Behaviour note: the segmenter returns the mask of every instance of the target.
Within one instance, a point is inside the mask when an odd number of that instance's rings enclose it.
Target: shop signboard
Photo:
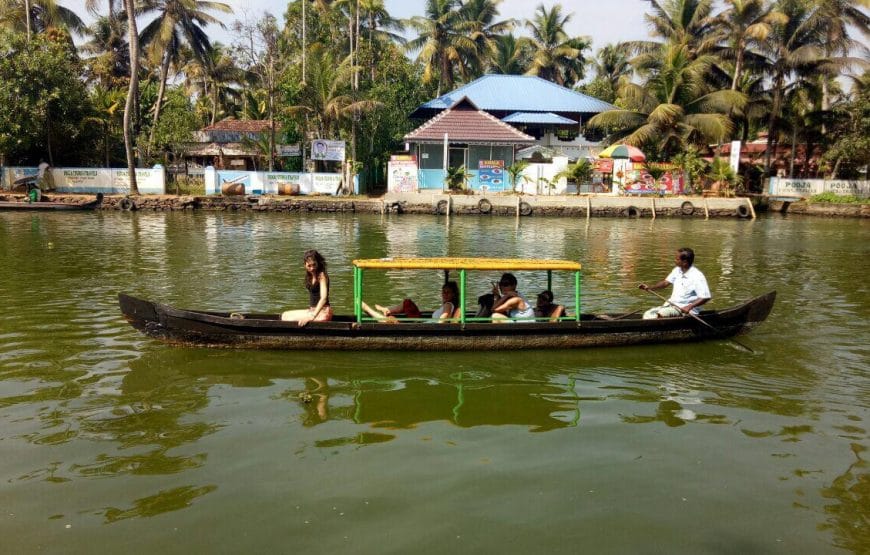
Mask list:
[[[506,186],[505,169],[505,160],[480,160],[478,164],[478,189],[483,192],[500,192],[504,191]]]
[[[388,164],[388,191],[392,193],[417,192],[419,183],[418,176],[418,169],[416,160],[413,156],[393,155]]]

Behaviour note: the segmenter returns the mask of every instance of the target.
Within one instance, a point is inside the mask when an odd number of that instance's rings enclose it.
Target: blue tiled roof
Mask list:
[[[517,123],[526,124],[530,123],[547,124],[577,124],[578,122],[574,120],[560,116],[551,112],[515,112],[501,119],[507,123]]]
[[[459,88],[420,106],[418,110],[432,109],[439,110],[447,109],[463,97],[467,97],[480,109],[488,111],[501,111],[597,113],[613,109],[613,105],[590,96],[574,91],[538,77],[494,74],[483,76]]]

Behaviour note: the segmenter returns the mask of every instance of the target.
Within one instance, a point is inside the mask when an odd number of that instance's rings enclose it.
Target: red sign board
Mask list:
[[[595,162],[595,171],[599,173],[613,173],[613,159],[596,159]]]

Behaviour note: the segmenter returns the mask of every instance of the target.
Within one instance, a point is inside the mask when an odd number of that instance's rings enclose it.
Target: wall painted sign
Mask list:
[[[416,192],[419,186],[418,179],[418,168],[416,160],[412,157],[401,157],[393,156],[388,164],[388,192],[400,193],[407,192]]]
[[[209,195],[220,194],[258,195],[265,194],[283,195],[308,194],[316,193],[321,194],[335,194],[341,182],[342,175],[331,173],[261,172],[222,170],[217,170],[213,168],[207,168],[204,174],[205,188],[205,193]]]
[[[831,192],[838,195],[853,195],[859,197],[870,197],[870,181],[846,180],[802,179],[795,179],[772,177],[769,182],[768,193],[772,196],[803,197],[808,197],[826,192]]]

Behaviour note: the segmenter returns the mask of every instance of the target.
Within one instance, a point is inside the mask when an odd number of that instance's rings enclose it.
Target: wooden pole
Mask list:
[[[746,201],[748,205],[751,215],[751,219],[756,219],[756,215],[753,204],[752,205],[751,199],[747,198],[745,198]]]
[[[651,197],[652,214],[652,218],[653,220],[656,219],[656,209],[655,198],[653,197]]]

